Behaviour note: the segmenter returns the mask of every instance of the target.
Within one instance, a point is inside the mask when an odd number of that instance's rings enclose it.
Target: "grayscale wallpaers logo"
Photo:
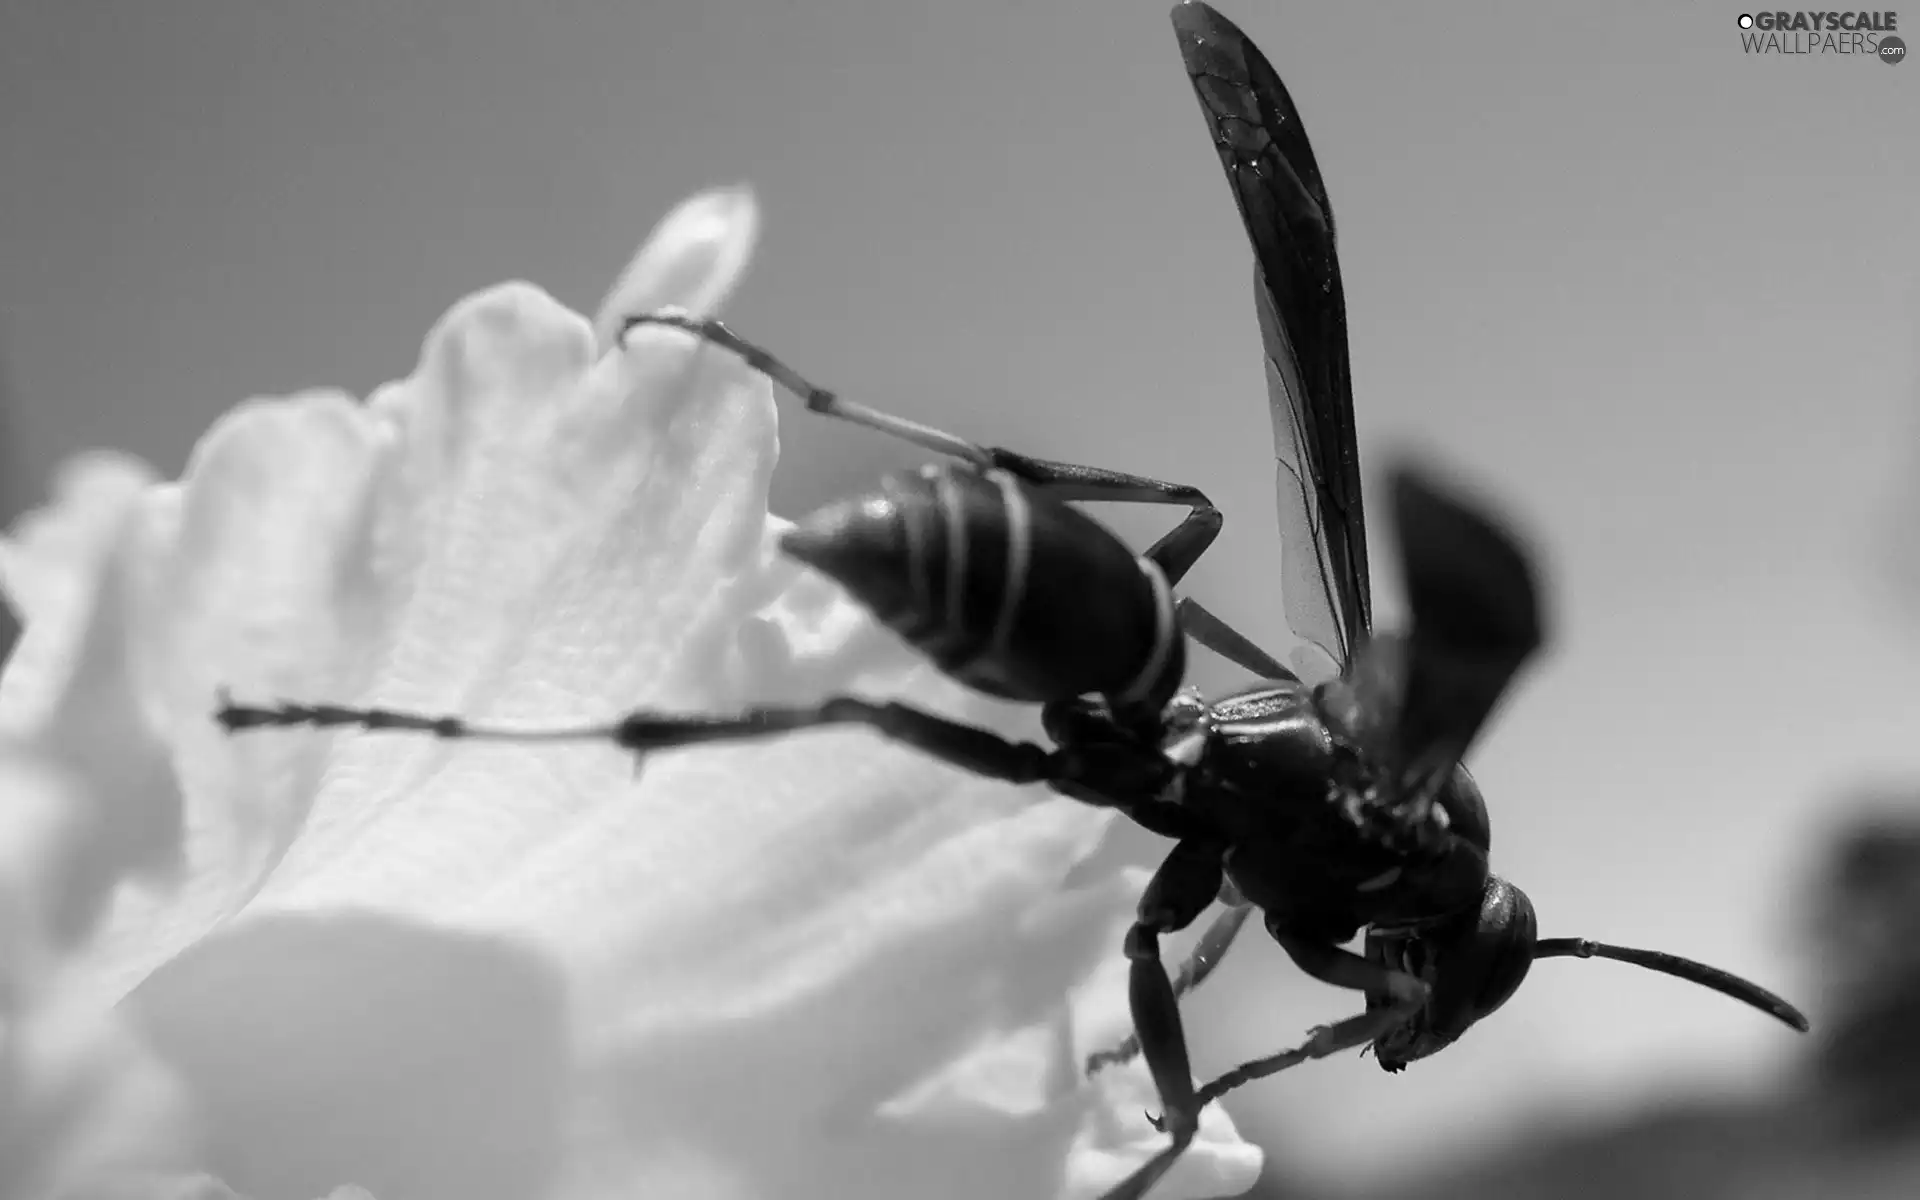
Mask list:
[[[1853,55],[1892,64],[1905,60],[1906,44],[1895,33],[1898,21],[1896,12],[1774,12],[1741,14],[1737,20],[1744,52],[1751,54],[1804,55]]]

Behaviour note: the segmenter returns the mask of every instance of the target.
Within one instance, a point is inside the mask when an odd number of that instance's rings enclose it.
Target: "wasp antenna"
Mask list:
[[[1789,1002],[1758,985],[1724,970],[1676,955],[1657,951],[1612,945],[1579,938],[1542,939],[1535,947],[1534,959],[1557,957],[1601,958],[1628,963],[1702,985],[1768,1013],[1784,1023],[1803,1033],[1810,1029],[1808,1018]]]

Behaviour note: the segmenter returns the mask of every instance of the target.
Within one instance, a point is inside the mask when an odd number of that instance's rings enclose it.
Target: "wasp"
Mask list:
[[[1491,871],[1488,806],[1461,760],[1547,635],[1534,556],[1503,520],[1425,467],[1403,461],[1388,470],[1387,497],[1411,619],[1396,635],[1373,632],[1366,529],[1351,397],[1345,311],[1331,206],[1297,110],[1275,70],[1237,27],[1201,2],[1172,10],[1180,49],[1255,252],[1255,305],[1265,349],[1282,518],[1283,612],[1297,645],[1292,669],[1176,587],[1220,533],[1224,517],[1200,488],[998,449],[840,397],[715,320],[670,310],[630,317],[622,330],[669,325],[737,355],[820,414],[906,440],[942,459],[813,513],[783,536],[783,552],[836,580],[881,622],[952,678],[991,697],[1038,706],[1048,745],[1019,741],[903,703],[848,695],[713,715],[636,711],[609,722],[548,729],[479,725],[463,718],[331,705],[222,706],[216,717],[228,729],[301,726],[414,731],[444,738],[604,740],[637,754],[854,724],[980,776],[1054,791],[1117,812],[1175,843],[1146,888],[1125,941],[1134,1037],[1088,1061],[1088,1071],[1142,1054],[1161,1097],[1167,1144],[1106,1198],[1143,1197],[1193,1140],[1202,1108],[1234,1088],[1315,1058],[1367,1046],[1389,1072],[1443,1049],[1507,1001],[1538,958],[1579,955],[1630,962],[1713,988],[1805,1031],[1807,1020],[1789,1003],[1748,981],[1685,958],[1576,939],[1540,939],[1528,896]],[[1364,996],[1363,1012],[1312,1032],[1302,1046],[1245,1064],[1200,1087],[1192,1075],[1178,997],[1203,982],[1253,913],[1305,974]],[[1096,500],[1185,507],[1185,517],[1142,555],[1074,504]],[[1236,663],[1262,682],[1210,703],[1185,686],[1188,639]],[[1160,940],[1194,925],[1218,899],[1228,904],[1170,978]]]

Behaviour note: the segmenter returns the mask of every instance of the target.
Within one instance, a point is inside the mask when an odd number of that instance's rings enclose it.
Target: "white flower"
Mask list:
[[[59,498],[0,546],[0,575],[28,630],[0,688],[0,722],[23,748],[0,760],[11,821],[4,839],[8,954],[31,942],[9,1015],[4,1102],[91,1153],[37,1163],[76,1195],[222,1195],[309,1200],[352,1186],[384,1200],[566,1198],[1093,1196],[1159,1145],[1141,1110],[1159,1107],[1138,1067],[1084,1082],[1076,1063],[1125,1028],[1121,938],[1142,878],[1138,870],[1076,885],[1068,878],[1101,842],[1109,816],[1041,790],[993,786],[857,731],[827,731],[631,760],[607,745],[450,742],[414,735],[271,730],[227,738],[210,718],[221,686],[242,699],[373,705],[547,724],[647,707],[694,712],[852,691],[913,701],[1031,737],[1031,713],[983,702],[925,667],[825,580],[778,556],[764,497],[776,454],[775,401],[762,377],[680,332],[648,328],[612,346],[620,316],[670,305],[711,312],[743,274],[758,219],[748,194],[697,196],[671,215],[639,253],[593,327],[529,285],[507,285],[463,301],[429,335],[415,375],[361,402],[323,392],[243,404],[208,433],[177,485],[122,459],[91,458],[69,471]],[[1260,1162],[1216,1110],[1159,1197],[1244,1191]],[[31,1092],[48,1078],[102,1085],[83,1101]],[[21,1172],[7,1196],[46,1195]]]

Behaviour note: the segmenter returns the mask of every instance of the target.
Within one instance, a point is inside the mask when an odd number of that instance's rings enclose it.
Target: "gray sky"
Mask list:
[[[1191,584],[1208,603],[1269,643],[1281,639],[1269,440],[1245,242],[1175,50],[1163,3],[954,4],[868,0],[577,3],[0,0],[0,313],[17,461],[38,487],[61,456],[90,444],[120,444],[176,470],[203,424],[246,395],[331,383],[359,391],[408,372],[431,322],[469,290],[524,277],[589,310],[650,223],[696,187],[750,181],[767,209],[763,255],[730,316],[814,375],[850,394],[1005,445],[1202,484],[1229,512],[1228,532]],[[1301,105],[1341,221],[1362,446],[1429,445],[1522,513],[1553,566],[1558,640],[1473,761],[1496,812],[1496,863],[1533,893],[1546,931],[1651,945],[1710,959],[1817,998],[1792,956],[1783,913],[1839,784],[1920,771],[1915,641],[1883,584],[1890,508],[1915,463],[1920,63],[1742,54],[1733,3],[1289,5],[1244,0],[1225,9],[1263,44]],[[1251,1091],[1236,1111],[1276,1151],[1353,1172],[1398,1168],[1546,1099],[1599,1104],[1771,1070],[1790,1035],[1712,995],[1604,963],[1551,963],[1500,1016],[1448,1055],[1392,1079],[1358,1059],[1318,1065]],[[1271,946],[1253,938],[1195,1010],[1200,1069],[1294,1040],[1349,1001],[1296,979]],[[912,456],[789,416],[778,500],[791,512]]]

